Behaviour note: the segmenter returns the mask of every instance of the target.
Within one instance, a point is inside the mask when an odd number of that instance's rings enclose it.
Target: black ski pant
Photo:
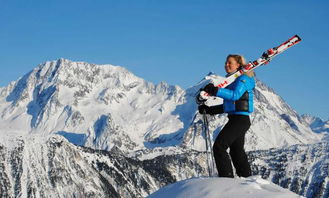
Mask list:
[[[214,156],[218,172],[219,177],[234,177],[233,171],[230,158],[231,157],[234,166],[236,170],[237,175],[241,177],[246,177],[251,176],[251,169],[244,148],[245,135],[251,124],[249,116],[243,115],[228,115],[229,120],[227,124],[226,124],[217,137],[213,146]],[[227,148],[231,148],[229,154],[227,152]]]

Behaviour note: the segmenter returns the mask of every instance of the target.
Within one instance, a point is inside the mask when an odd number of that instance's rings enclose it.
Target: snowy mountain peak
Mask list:
[[[63,58],[56,61],[49,61],[40,65],[14,83],[5,88],[1,92],[0,112],[2,112],[2,119],[0,123],[4,131],[8,130],[13,131],[12,126],[15,126],[15,131],[20,131],[24,134],[31,132],[45,134],[55,133],[65,135],[71,142],[79,142],[87,146],[110,149],[115,145],[129,150],[137,146],[144,148],[144,141],[157,142],[161,141],[158,137],[163,133],[172,133],[179,130],[182,126],[178,118],[180,113],[172,114],[176,106],[184,102],[184,90],[177,86],[171,86],[164,82],[155,85],[136,76],[122,67],[110,65],[98,65],[81,62],[74,62]],[[166,122],[172,122],[169,126]]]
[[[208,75],[199,83],[186,90],[176,86],[169,85],[164,82],[155,85],[136,76],[123,67],[110,65],[99,65],[82,62],[75,62],[62,58],[55,61],[49,61],[41,64],[18,80],[0,90],[0,121],[1,133],[8,132],[22,134],[36,133],[41,134],[59,134],[65,137],[71,142],[90,147],[109,150],[115,146],[125,151],[133,152],[139,150],[151,149],[159,147],[186,146],[199,150],[204,150],[204,140],[201,132],[202,118],[197,112],[197,106],[195,102],[195,94],[205,83],[212,82],[216,83],[224,78],[214,74]],[[258,80],[255,92],[255,111],[252,115],[253,124],[247,136],[247,150],[254,149],[262,149],[285,146],[298,143],[310,143],[320,139],[320,135],[315,135],[309,127],[289,105],[271,89]],[[226,117],[219,115],[211,118],[211,131],[214,131],[213,140],[217,134],[226,121]]]
[[[123,67],[110,65],[97,65],[84,62],[75,62],[65,59],[62,58],[55,61],[46,62],[35,69],[37,70],[36,78],[47,79],[49,83],[53,80],[57,80],[56,82],[60,81],[68,86],[73,86],[72,81],[78,81],[82,83],[91,83],[98,84],[102,80],[110,78],[117,81],[117,86],[121,82],[131,81],[136,80],[142,80],[137,77]]]

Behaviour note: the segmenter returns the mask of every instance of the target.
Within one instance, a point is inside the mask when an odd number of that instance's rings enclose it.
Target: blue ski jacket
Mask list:
[[[220,88],[217,93],[217,96],[224,99],[223,108],[225,113],[232,114],[245,115],[249,115],[254,110],[253,105],[253,89],[255,88],[256,82],[255,84],[255,79],[244,74],[240,76],[234,81],[234,82],[225,88]]]

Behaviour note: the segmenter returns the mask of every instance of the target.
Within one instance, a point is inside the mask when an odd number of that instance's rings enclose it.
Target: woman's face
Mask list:
[[[233,57],[229,57],[226,62],[225,65],[225,69],[227,73],[231,73],[237,71],[240,66],[240,65]]]

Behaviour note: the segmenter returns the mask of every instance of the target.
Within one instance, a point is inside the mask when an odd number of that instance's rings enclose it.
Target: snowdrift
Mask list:
[[[164,187],[149,196],[148,198],[169,198],[167,197],[176,198],[233,198],[237,197],[250,198],[283,198],[295,198],[302,197],[286,189],[280,187],[268,181],[263,179],[259,176],[253,176],[248,178],[237,178],[233,179],[229,178],[194,178],[178,182]]]

